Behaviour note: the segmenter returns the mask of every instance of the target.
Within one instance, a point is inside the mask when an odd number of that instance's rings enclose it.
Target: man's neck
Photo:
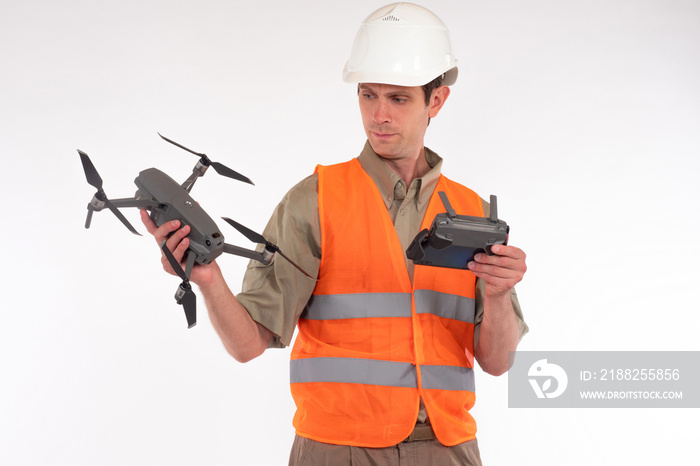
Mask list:
[[[407,187],[409,187],[414,179],[422,177],[429,172],[431,168],[426,160],[424,148],[421,148],[417,156],[412,158],[408,158],[392,159],[383,157],[379,155],[380,159],[395,173],[401,178]]]

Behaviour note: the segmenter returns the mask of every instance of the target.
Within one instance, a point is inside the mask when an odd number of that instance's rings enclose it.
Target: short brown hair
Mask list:
[[[425,103],[427,107],[430,103],[430,99],[433,91],[441,86],[443,82],[445,74],[441,74],[436,78],[428,83],[422,86],[423,91],[425,96]]]

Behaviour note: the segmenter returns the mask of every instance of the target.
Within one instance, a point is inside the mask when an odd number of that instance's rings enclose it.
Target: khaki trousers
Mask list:
[[[381,448],[368,448],[326,444],[296,435],[290,456],[289,466],[442,466],[481,466],[482,464],[476,439],[451,447],[446,447],[435,439],[403,442],[391,447]]]

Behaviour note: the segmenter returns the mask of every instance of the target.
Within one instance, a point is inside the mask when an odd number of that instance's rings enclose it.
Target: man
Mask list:
[[[263,353],[266,348],[289,346],[295,327],[300,329],[291,356],[291,390],[298,409],[293,421],[297,433],[289,465],[398,464],[481,464],[475,436],[476,425],[468,410],[474,405],[473,358],[487,372],[497,376],[508,370],[508,354],[527,330],[512,288],[525,274],[525,253],[513,246],[493,246],[494,255],[478,254],[465,270],[416,266],[404,256],[409,242],[444,209],[436,192],[445,190],[455,210],[462,215],[487,215],[489,206],[472,191],[439,175],[442,159],[422,144],[430,119],[438,116],[458,75],[445,25],[427,9],[411,4],[391,4],[367,17],[358,34],[343,79],[356,84],[367,144],[358,158],[345,163],[320,168],[289,191],[274,213],[263,234],[318,280],[309,279],[282,260],[267,266],[251,262],[240,294],[233,296],[217,264],[195,266],[190,279],[199,286],[212,322],[230,355],[243,363]],[[189,227],[173,222],[157,228],[144,211],[141,218],[158,243],[164,241],[179,261],[187,250]],[[165,258],[164,269],[173,272]]]

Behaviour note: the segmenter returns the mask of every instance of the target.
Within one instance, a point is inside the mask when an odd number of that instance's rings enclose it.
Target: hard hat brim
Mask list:
[[[350,83],[373,83],[394,85],[411,87],[418,86],[422,86],[430,82],[442,74],[444,74],[443,85],[451,86],[455,83],[458,75],[458,67],[455,66],[447,70],[434,72],[430,74],[431,78],[426,81],[426,75],[422,74],[418,76],[396,73],[386,73],[358,71],[352,71],[348,69],[348,64],[346,64],[343,73],[343,81]]]

